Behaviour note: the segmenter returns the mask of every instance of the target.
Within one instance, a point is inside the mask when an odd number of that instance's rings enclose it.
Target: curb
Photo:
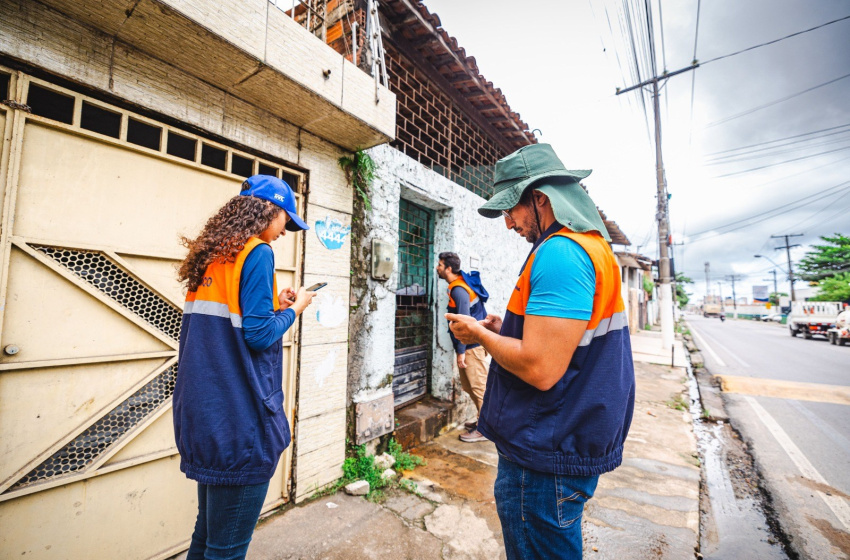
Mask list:
[[[704,359],[691,335],[682,335],[689,352],[688,358],[691,364],[693,374],[696,380],[704,419],[713,422],[729,422],[729,417],[722,397],[718,380],[704,367]]]

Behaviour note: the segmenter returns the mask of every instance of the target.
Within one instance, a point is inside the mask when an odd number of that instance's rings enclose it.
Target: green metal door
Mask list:
[[[399,214],[399,251],[398,255],[399,271],[396,293],[395,350],[395,363],[393,385],[396,408],[405,405],[426,395],[428,384],[433,336],[433,212],[406,200],[401,199]]]

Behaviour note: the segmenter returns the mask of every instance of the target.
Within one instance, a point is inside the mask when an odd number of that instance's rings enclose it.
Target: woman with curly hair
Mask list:
[[[288,231],[293,232],[309,229],[297,214],[294,194],[287,183],[273,176],[255,175],[245,180],[241,192],[210,218],[196,239],[182,239],[189,252],[177,274],[180,281],[186,283],[188,289],[180,335],[178,374],[173,397],[173,414],[176,443],[181,456],[180,470],[198,483],[198,514],[187,559],[244,559],[271,480],[280,456],[291,441],[289,426],[283,407],[282,376],[282,337],[315,296],[315,292],[287,288],[277,291],[271,242]]]

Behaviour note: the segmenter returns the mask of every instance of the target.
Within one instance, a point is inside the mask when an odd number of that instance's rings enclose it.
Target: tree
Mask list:
[[[685,307],[689,301],[689,294],[685,290],[685,284],[693,284],[693,280],[681,273],[677,273],[675,281],[676,283],[676,297],[680,307]]]
[[[818,282],[850,270],[850,237],[837,233],[833,237],[822,236],[821,239],[826,243],[822,245],[814,245],[812,250],[805,255],[798,267],[801,279],[811,282]]]
[[[780,297],[784,297],[788,296],[788,294],[784,292],[772,292],[769,296],[769,302],[773,305],[779,305],[780,303]]]
[[[810,299],[813,301],[837,301],[850,302],[850,271],[831,276],[822,280],[818,284],[820,291],[819,295]]]

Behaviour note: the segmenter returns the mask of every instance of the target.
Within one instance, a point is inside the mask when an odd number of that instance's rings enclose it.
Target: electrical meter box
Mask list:
[[[396,256],[396,252],[392,244],[382,240],[372,239],[372,277],[377,280],[388,280],[392,273]]]

